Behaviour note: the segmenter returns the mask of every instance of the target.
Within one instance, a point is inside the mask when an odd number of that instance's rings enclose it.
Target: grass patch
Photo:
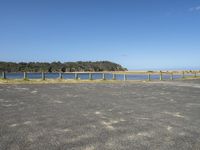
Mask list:
[[[160,81],[158,80],[149,80],[151,81],[145,80],[125,80],[127,81],[121,80],[109,80],[101,79],[93,80],[95,79],[89,80],[91,79],[86,80],[74,79],[59,79],[61,78],[55,79],[44,79],[46,80],[40,79],[30,79],[26,78],[24,79],[0,79],[0,84],[47,84],[66,83],[66,84],[69,83],[125,83],[123,82],[132,83],[136,83],[147,82],[145,83],[152,82]],[[184,78],[176,79],[173,80],[185,80],[196,79],[200,79],[200,76],[195,77],[193,76],[185,76]]]
[[[29,78],[25,78],[22,80],[26,81],[29,81]]]
[[[49,84],[53,83],[51,84],[58,83],[121,83],[125,81],[113,80],[101,80],[103,79],[97,80],[83,80],[67,79],[44,79],[46,80],[38,79],[0,79],[0,84]]]
[[[200,76],[195,76],[197,77],[193,76],[184,76],[186,77],[182,78],[183,80],[186,79],[200,79]]]

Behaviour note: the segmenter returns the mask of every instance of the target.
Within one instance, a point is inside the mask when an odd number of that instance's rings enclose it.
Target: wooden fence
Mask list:
[[[130,75],[144,75],[146,76],[146,80],[150,81],[152,80],[152,76],[157,75],[159,76],[159,80],[163,80],[163,76],[166,75],[170,76],[170,80],[174,80],[174,76],[177,75],[181,76],[178,78],[186,78],[186,77],[188,74],[193,77],[196,78],[200,73],[200,71],[113,71],[111,72],[54,72],[59,74],[58,79],[63,79],[63,75],[66,74],[72,74],[74,75],[74,79],[76,80],[80,79],[79,76],[79,75],[84,74],[88,74],[88,80],[93,80],[93,75],[96,74],[101,74],[102,76],[101,80],[106,80],[106,74],[111,74],[112,76],[112,80],[116,80],[116,75],[123,75],[123,79],[124,81],[128,80],[127,76]],[[46,74],[49,74],[45,72],[41,72],[41,79],[44,80],[46,79]],[[23,79],[28,79],[28,76],[29,72],[23,72]],[[6,72],[2,72],[2,79],[7,79],[7,74]]]

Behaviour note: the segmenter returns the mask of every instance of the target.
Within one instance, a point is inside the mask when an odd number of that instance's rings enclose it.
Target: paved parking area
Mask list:
[[[127,82],[107,84],[91,84],[87,83],[81,84],[50,84],[18,85],[0,85],[0,150],[61,150],[65,149],[82,150],[119,150],[123,149],[148,150],[200,150],[200,80],[185,81],[138,83],[129,83]]]

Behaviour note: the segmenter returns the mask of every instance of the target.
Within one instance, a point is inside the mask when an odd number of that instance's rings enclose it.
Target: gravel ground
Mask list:
[[[113,84],[90,84],[86,83],[82,84],[52,84],[18,85],[0,85],[0,150],[61,150],[65,149],[82,150],[118,150],[122,149],[141,150],[200,150],[200,80],[185,81],[138,83],[131,83],[125,82]]]

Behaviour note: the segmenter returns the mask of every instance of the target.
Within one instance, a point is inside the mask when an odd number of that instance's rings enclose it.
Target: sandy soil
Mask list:
[[[100,83],[88,84],[90,83],[74,84],[15,84],[0,84],[0,150],[61,150],[65,149],[82,150],[104,150],[136,149],[139,150],[170,150],[181,150],[200,149],[200,80],[189,80],[185,81],[137,83],[121,82],[116,84],[110,83]]]

